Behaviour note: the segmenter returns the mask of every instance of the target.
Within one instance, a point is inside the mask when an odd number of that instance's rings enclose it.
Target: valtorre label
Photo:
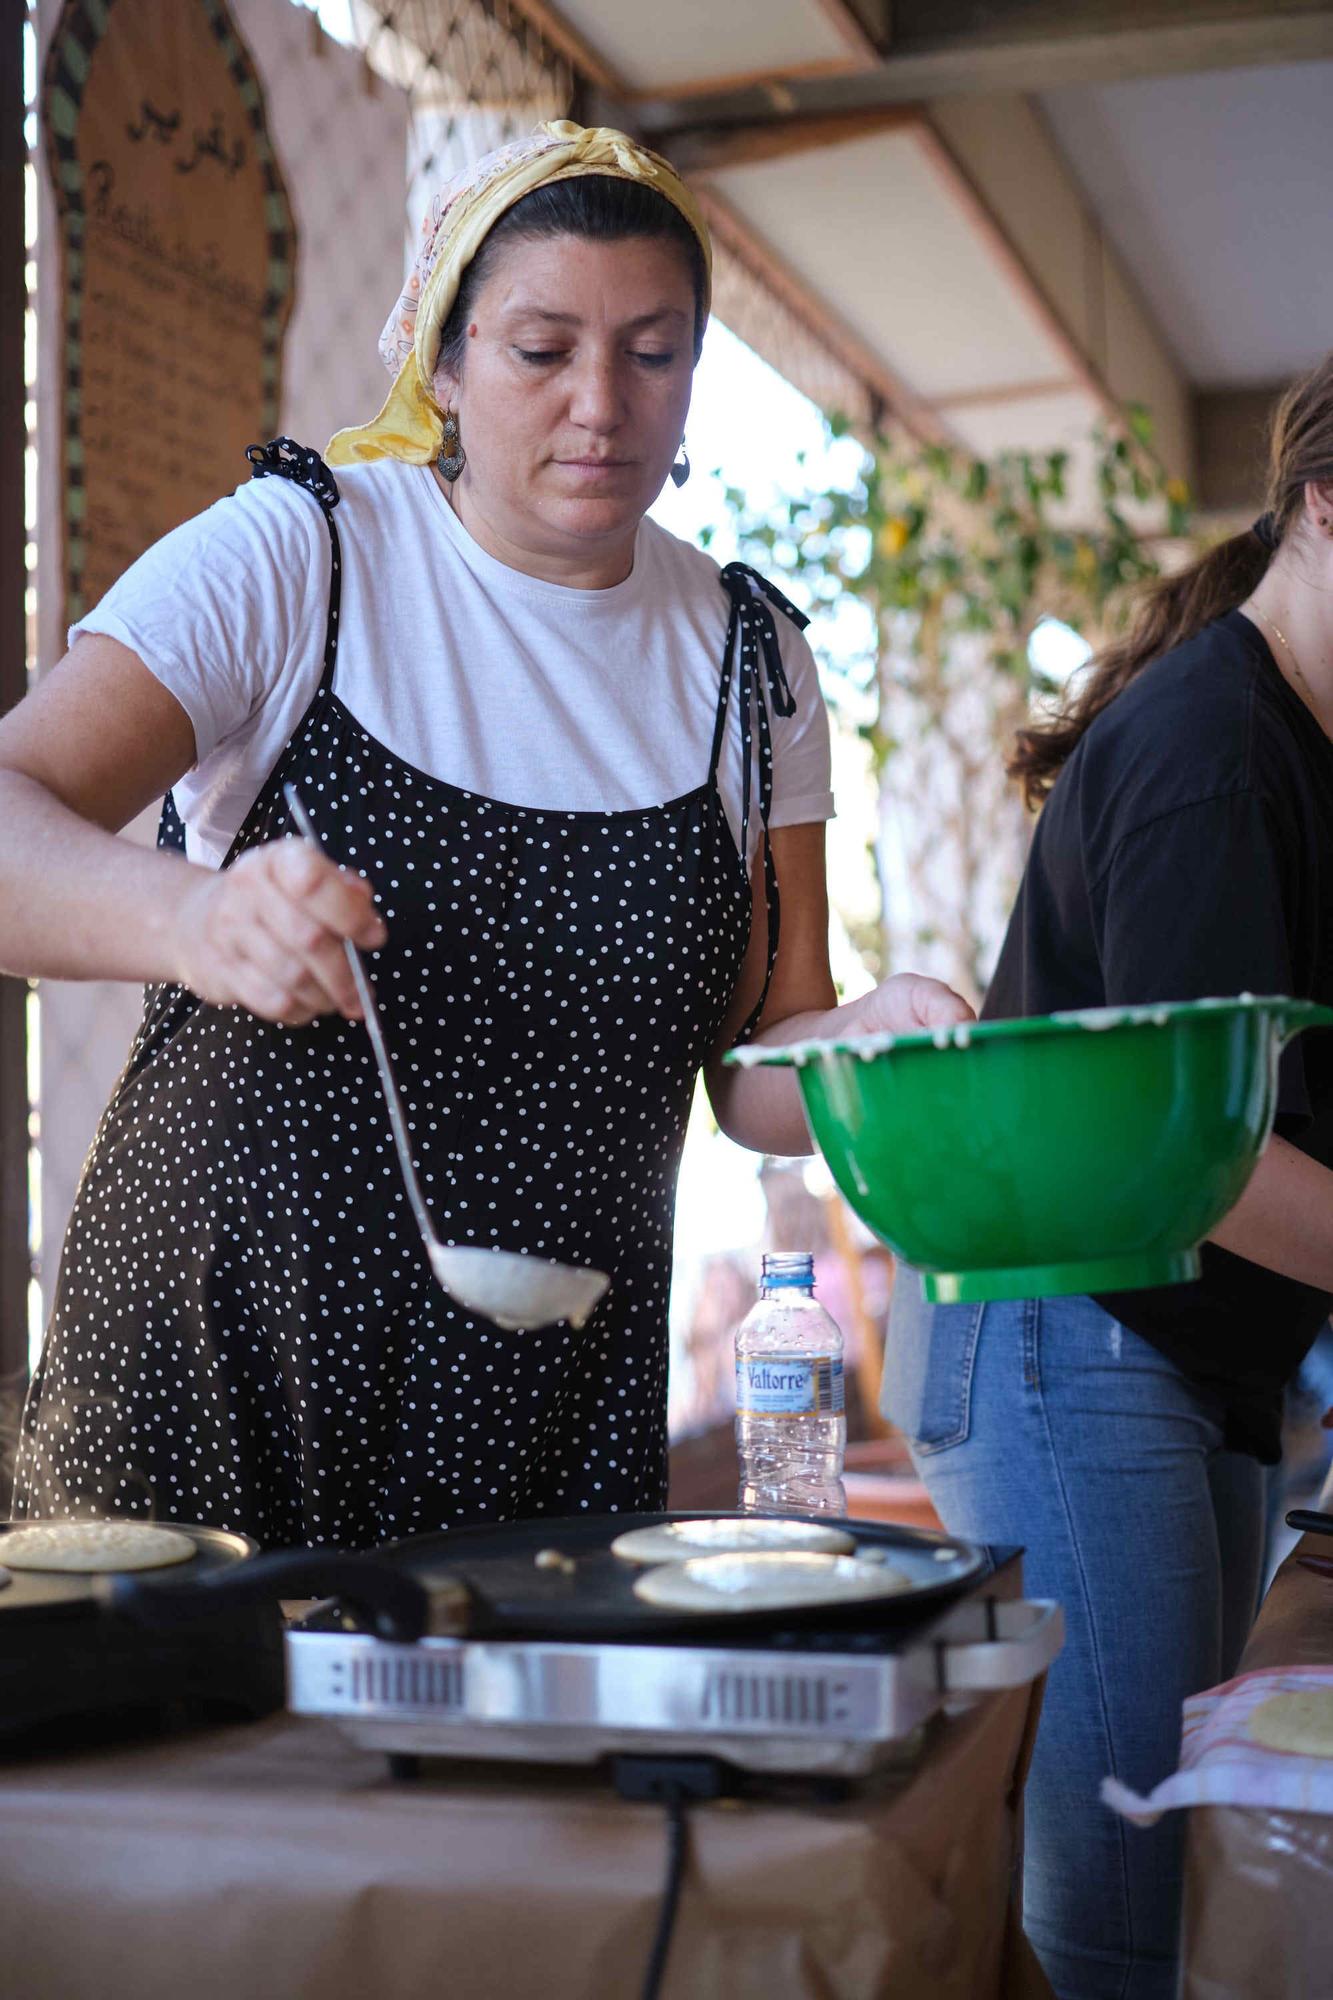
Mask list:
[[[844,1408],[843,1364],[840,1357],[750,1356],[736,1361],[735,1375],[737,1412],[743,1415],[787,1418],[840,1414]]]

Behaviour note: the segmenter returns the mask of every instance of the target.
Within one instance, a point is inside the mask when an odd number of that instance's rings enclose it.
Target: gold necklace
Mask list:
[[[1289,641],[1274,621],[1265,614],[1251,598],[1250,607],[1263,624],[1270,630],[1279,641],[1288,656],[1293,670],[1302,683],[1309,689],[1309,683],[1301,668]]]

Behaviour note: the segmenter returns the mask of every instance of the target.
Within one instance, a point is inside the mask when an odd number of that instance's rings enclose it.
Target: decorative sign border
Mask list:
[[[47,50],[40,109],[49,170],[61,224],[63,365],[62,378],[62,520],[65,544],[66,621],[74,622],[88,609],[83,597],[87,504],[82,428],[82,329],[84,298],[84,243],[87,221],[84,177],[75,148],[78,119],[94,50],[105,34],[115,0],[67,0]],[[280,427],[283,334],[294,302],[296,227],[282,174],[269,137],[261,80],[222,0],[177,0],[201,7],[225,58],[245,110],[264,191],[267,226],[267,260],[262,316],[261,382],[263,393],[262,430],[270,438]]]

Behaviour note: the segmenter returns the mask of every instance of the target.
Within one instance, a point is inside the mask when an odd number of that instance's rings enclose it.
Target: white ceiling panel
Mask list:
[[[1283,379],[1304,370],[1333,344],[1333,62],[1313,62],[1264,69],[1234,70],[1060,89],[1041,98],[1060,147],[1188,377],[1198,386],[1237,387]]]
[[[740,217],[752,225],[783,261],[920,398],[935,400],[995,386],[1048,382],[1066,375],[1068,363],[907,128],[772,161],[714,171],[707,178]]]
[[[744,76],[771,75],[857,63],[854,48],[818,0],[763,0],[760,7],[732,5],[726,0],[620,0],[559,0],[558,13],[632,89],[664,94],[696,84]]]
[[[1102,415],[1094,398],[1079,388],[1038,396],[1026,396],[951,409],[946,402],[938,411],[954,435],[978,456],[991,456],[1004,450],[1020,450],[1039,453],[1070,448],[1086,438]]]

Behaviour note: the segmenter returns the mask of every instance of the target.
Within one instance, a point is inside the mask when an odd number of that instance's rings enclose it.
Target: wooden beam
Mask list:
[[[946,424],[844,320],[786,262],[778,252],[706,179],[696,187],[711,230],[736,258],[751,269],[775,296],[802,321],[844,366],[864,382],[898,422],[919,442],[953,442]]]
[[[26,693],[25,446],[25,233],[23,52],[26,8],[0,8],[0,711],[8,709]],[[19,1391],[27,1371],[28,1213],[28,1122],[26,1016],[27,986],[21,979],[0,978],[0,1403]],[[9,1515],[6,1455],[0,1438],[0,1519]]]
[[[847,48],[849,54],[865,67],[875,67],[880,59],[880,49],[860,16],[848,0],[816,0],[816,4],[832,24]]]
[[[673,83],[670,88],[671,101],[687,106],[694,101],[755,91],[781,111],[796,104],[794,89],[801,85],[817,85],[864,73],[865,65],[851,58],[833,57],[803,63],[777,67],[763,67],[726,76],[706,76]],[[630,92],[631,101],[638,103],[656,103],[662,96],[661,86],[646,85]]]
[[[704,174],[726,168],[758,164],[890,132],[918,123],[925,114],[918,106],[887,106],[827,116],[770,119],[754,124],[715,128],[688,126],[656,134],[654,140],[683,174]]]
[[[701,76],[670,84],[670,99],[685,102],[697,97],[765,91],[797,81],[816,82],[844,77],[877,67],[879,59],[874,42],[847,0],[812,0],[824,15],[833,21],[846,48],[846,54],[775,67],[761,65],[739,73]],[[660,99],[664,92],[659,84],[633,88],[551,0],[507,0],[507,4],[521,15],[590,83],[625,105]],[[756,40],[762,39],[760,20]]]
[[[972,410],[1057,395],[1079,390],[1084,385],[1069,377],[1057,378],[974,388],[930,399],[931,407],[946,415],[956,410]]]
[[[1333,8],[1324,0],[1136,0],[988,0],[893,0],[891,38],[886,26],[877,66],[850,74],[790,80],[792,112],[812,114],[961,94],[1033,93],[1065,85],[1333,58]],[[719,85],[708,100],[691,95],[688,108],[696,120],[725,123],[763,116],[768,107],[759,88],[728,91]],[[675,91],[660,90],[641,107],[645,132],[682,121]]]
[[[1101,373],[1056,308],[981,191],[938,130],[929,120],[921,121],[914,134],[917,145],[951,201],[971,225],[1064,362],[1072,381],[1092,396],[1106,417],[1115,420],[1121,413],[1116,399]]]
[[[622,101],[628,100],[633,94],[615,70],[569,22],[550,0],[506,0],[510,9],[525,18],[555,52],[562,56],[586,82]]]

